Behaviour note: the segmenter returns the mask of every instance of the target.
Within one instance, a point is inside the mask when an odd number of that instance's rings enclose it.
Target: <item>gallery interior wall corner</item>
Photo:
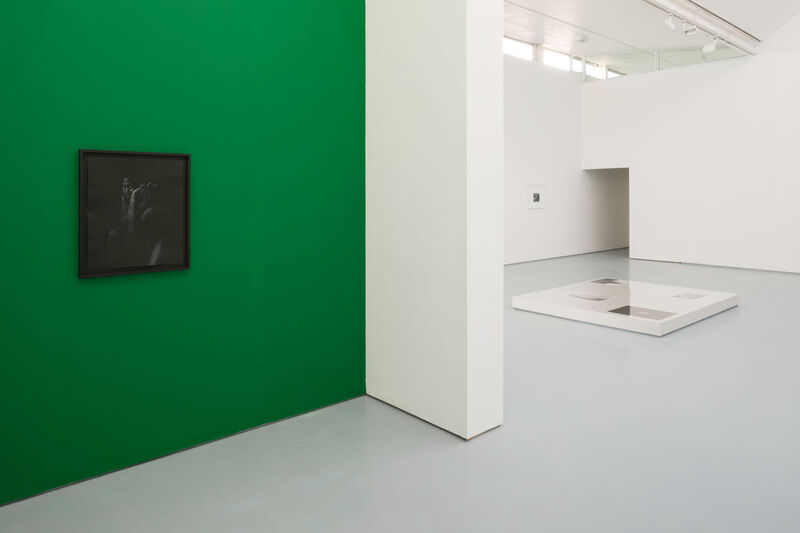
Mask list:
[[[502,264],[503,154],[502,61],[503,1],[462,0],[424,1],[367,0],[366,193],[366,285],[367,393],[467,439],[502,423]]]

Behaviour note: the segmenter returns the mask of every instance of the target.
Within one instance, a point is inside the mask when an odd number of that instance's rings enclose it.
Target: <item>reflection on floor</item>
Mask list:
[[[0,509],[0,532],[16,532],[410,532],[775,532],[795,531],[800,519],[800,438],[800,358],[798,352],[800,276],[786,274],[627,260],[623,250],[509,266],[506,270],[506,425],[468,443],[374,400],[364,397]],[[658,338],[510,309],[510,296],[603,276],[741,293],[741,305],[701,324]]]

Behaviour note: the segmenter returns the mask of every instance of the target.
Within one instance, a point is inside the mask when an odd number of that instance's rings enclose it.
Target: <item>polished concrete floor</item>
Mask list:
[[[800,275],[628,260],[624,250],[515,265],[506,268],[506,425],[468,443],[371,398],[360,398],[5,507],[0,508],[1,532],[228,532],[639,532],[800,532]],[[511,295],[602,277],[610,277],[741,293],[741,306],[661,338],[511,310]]]

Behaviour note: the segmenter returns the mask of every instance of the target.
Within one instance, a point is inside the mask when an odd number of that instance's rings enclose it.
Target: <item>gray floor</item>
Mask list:
[[[0,509],[1,532],[461,532],[800,532],[800,275],[627,260],[624,250],[515,265],[506,268],[506,296],[604,276],[741,293],[740,307],[664,337],[658,338],[506,309],[506,425],[467,443],[373,399],[361,398],[22,502]]]

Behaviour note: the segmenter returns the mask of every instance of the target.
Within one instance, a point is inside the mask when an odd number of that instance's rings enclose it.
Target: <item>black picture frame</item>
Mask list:
[[[79,154],[79,279],[141,273],[190,269],[190,154],[96,150],[80,149]],[[128,223],[133,217],[136,201],[129,199],[130,215],[123,218],[126,186],[128,191],[142,189],[149,192],[131,194],[131,199],[138,194],[151,202],[150,220],[156,220],[157,224],[144,225],[145,217],[143,212],[139,227],[152,229],[135,231],[135,225]],[[157,252],[152,242],[154,232],[162,231]],[[170,244],[163,247],[166,251],[162,253],[163,241]],[[137,241],[129,235],[139,235]]]

